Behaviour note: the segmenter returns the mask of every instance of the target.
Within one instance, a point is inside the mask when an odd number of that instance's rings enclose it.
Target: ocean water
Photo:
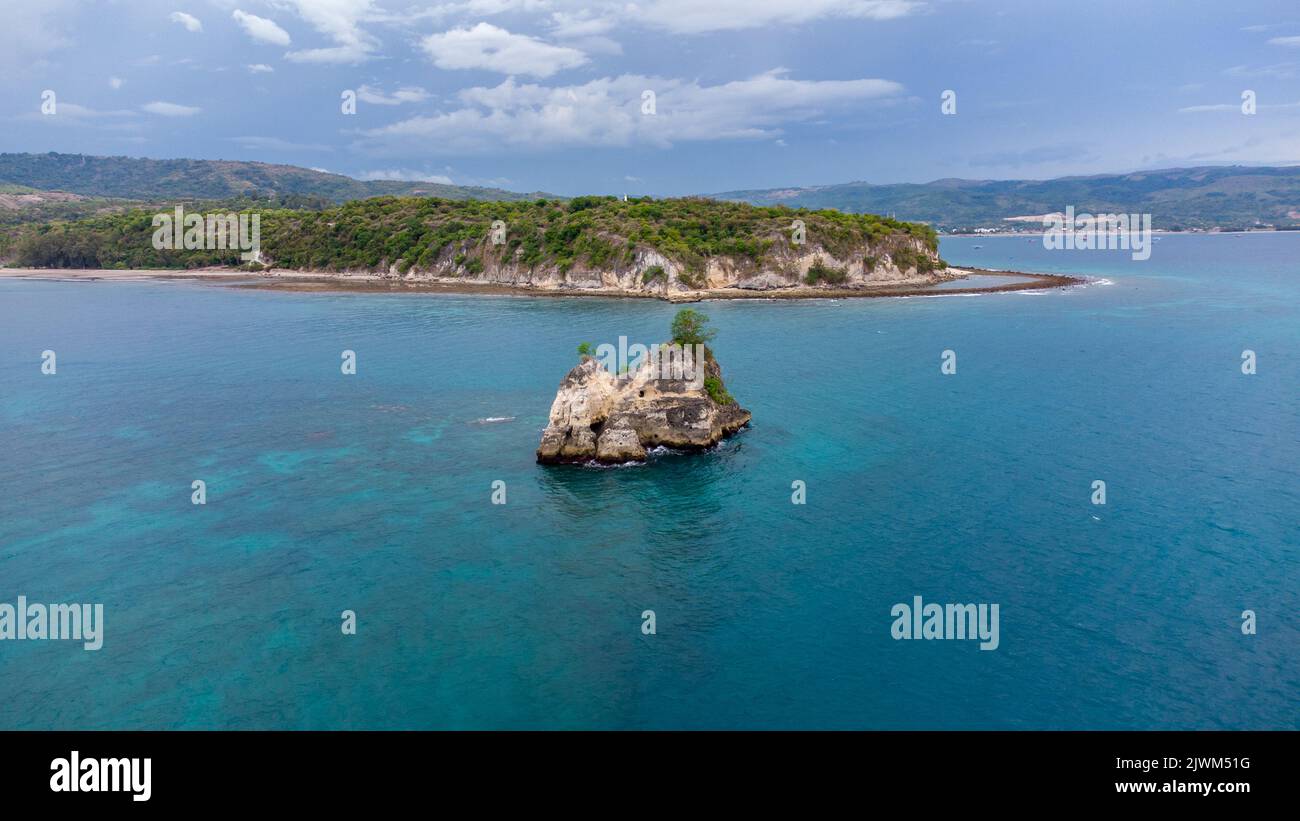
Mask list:
[[[551,402],[579,342],[661,341],[676,307],[642,300],[275,292],[186,283],[76,283],[0,280],[0,601],[99,602],[106,608],[103,649],[56,641],[0,641],[0,728],[1300,728],[1300,367],[1300,234],[1165,237],[1146,263],[1119,252],[1050,252],[1023,238],[945,239],[942,254],[955,264],[1088,274],[1106,282],[1062,291],[891,299],[705,303],[730,391],[754,414],[753,427],[712,452],[617,469],[536,466],[533,454]],[[1000,647],[982,652],[975,641],[893,640],[891,608],[918,595],[930,603],[998,603]],[[207,482],[207,505],[190,504],[193,480]],[[342,350],[357,352],[358,373],[340,373]],[[356,611],[357,635],[342,635],[341,611]],[[939,372],[944,349],[957,352],[957,374]],[[1242,350],[1256,351],[1258,373],[1241,373]],[[57,375],[39,371],[45,349],[57,352]],[[1107,504],[1091,504],[1093,480],[1107,482]],[[1242,635],[1242,611],[1256,612],[1257,635]],[[642,611],[655,610],[657,634],[642,634]],[[807,504],[791,504],[793,481],[806,482]],[[506,482],[506,505],[491,504],[494,481]]]

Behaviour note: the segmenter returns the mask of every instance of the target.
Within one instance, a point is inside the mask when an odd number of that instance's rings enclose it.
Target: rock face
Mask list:
[[[678,374],[647,361],[629,374],[616,377],[595,358],[587,357],[567,374],[558,390],[537,453],[538,463],[595,462],[613,464],[645,460],[647,449],[658,446],[687,450],[700,450],[711,446],[747,425],[752,415],[733,401],[716,402],[704,385],[706,379],[720,398],[730,400],[722,386],[720,366],[708,353],[702,368],[697,372],[688,353],[688,367]]]
[[[963,276],[942,266],[937,253],[919,239],[899,235],[875,245],[864,242],[834,251],[814,242],[798,248],[772,237],[772,249],[761,262],[729,256],[711,257],[699,270],[689,271],[684,264],[650,248],[641,248],[595,267],[580,259],[562,269],[553,264],[528,264],[520,258],[522,251],[503,259],[487,247],[468,240],[445,247],[433,260],[409,267],[403,259],[387,265],[379,275],[379,279],[412,284],[447,284],[495,286],[550,292],[650,296],[675,301],[684,296],[712,292],[756,295],[796,293],[812,297],[827,291],[860,291],[896,287],[923,287]],[[814,266],[823,266],[835,274],[834,280],[808,279]],[[370,278],[374,272],[364,269],[349,273]]]

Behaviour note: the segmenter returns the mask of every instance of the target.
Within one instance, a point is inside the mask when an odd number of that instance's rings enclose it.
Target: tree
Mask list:
[[[587,342],[583,342],[578,345],[577,351],[581,359],[595,356],[593,343]]]
[[[705,345],[716,336],[716,331],[709,326],[709,316],[689,308],[683,308],[676,315],[671,326],[672,340],[675,344],[684,345]]]

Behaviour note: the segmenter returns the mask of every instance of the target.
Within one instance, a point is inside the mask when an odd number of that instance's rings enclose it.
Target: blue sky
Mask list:
[[[1086,3],[942,0],[661,0],[622,2],[547,0],[212,0],[126,1],[6,0],[0,32],[0,150],[276,161],[368,178],[423,179],[551,192],[673,195],[852,181],[921,182],[941,178],[1035,178],[1205,164],[1288,164],[1300,161],[1300,8],[1294,1],[1233,3],[1161,0]],[[956,114],[940,110],[944,90],[956,92]],[[55,91],[55,114],[40,112],[45,90]],[[1242,93],[1255,92],[1255,114],[1242,114]],[[345,90],[356,93],[356,114],[341,111]]]

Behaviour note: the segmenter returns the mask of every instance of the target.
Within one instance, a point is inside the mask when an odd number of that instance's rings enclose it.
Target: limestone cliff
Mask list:
[[[700,450],[711,446],[747,425],[752,415],[727,394],[722,384],[720,366],[706,351],[702,367],[696,370],[696,361],[687,348],[686,367],[680,372],[671,371],[648,359],[625,376],[615,376],[595,358],[587,357],[564,378],[557,392],[536,456],[540,463],[591,462],[613,464],[645,460],[648,449],[659,446],[685,450]]]
[[[894,287],[922,287],[961,277],[939,260],[938,254],[916,238],[896,236],[884,248],[864,243],[833,249],[811,242],[805,247],[788,247],[772,239],[773,247],[761,261],[722,255],[707,259],[697,271],[652,248],[637,249],[624,259],[597,266],[581,261],[567,268],[546,264],[528,265],[509,257],[503,260],[470,245],[448,249],[431,265],[406,269],[396,265],[387,270],[387,278],[408,282],[470,283],[556,291],[655,296],[671,300],[678,297],[724,293],[797,293],[809,295],[830,291],[864,291]]]

